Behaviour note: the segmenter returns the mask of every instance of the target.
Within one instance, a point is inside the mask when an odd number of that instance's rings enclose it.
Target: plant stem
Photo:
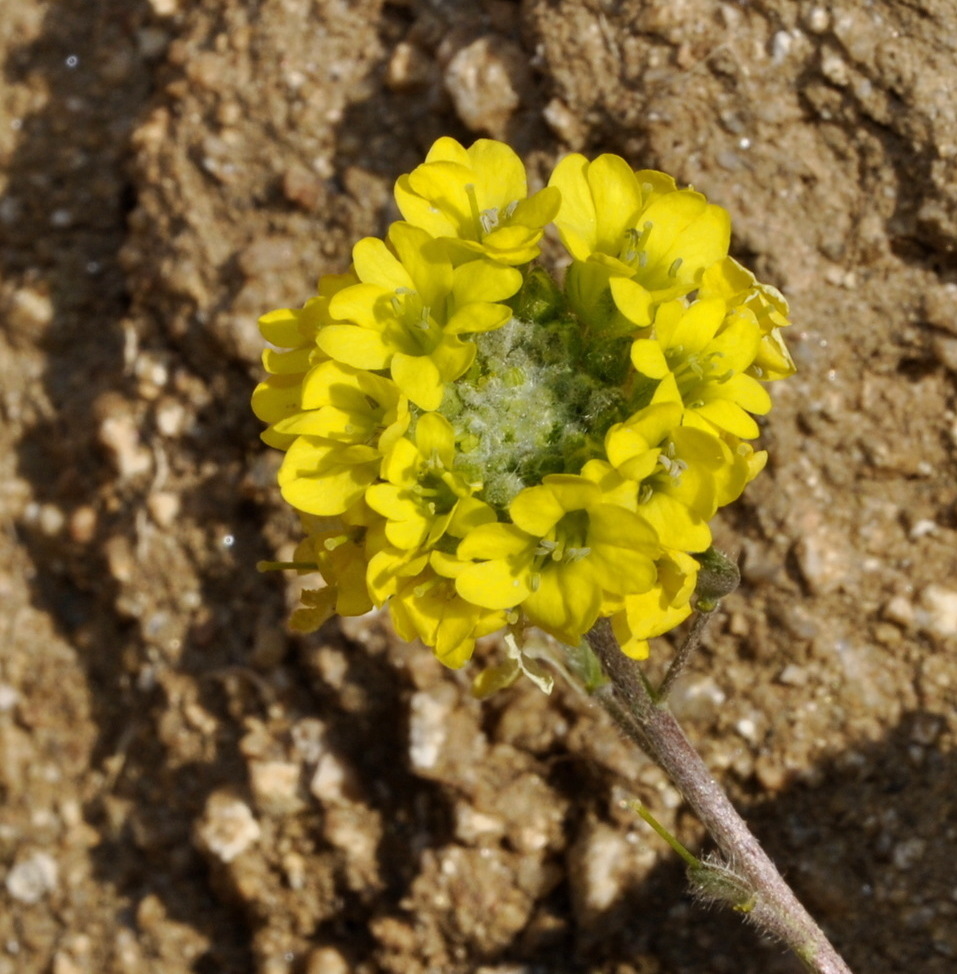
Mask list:
[[[655,701],[638,667],[621,650],[607,620],[602,618],[588,634],[587,639],[613,686],[616,698],[609,710],[619,726],[651,756],[668,775],[713,838],[728,861],[755,892],[754,904],[748,915],[762,928],[783,942],[816,974],[851,974],[849,968],[795,896],[687,739],[671,712]]]
[[[675,656],[654,696],[655,702],[662,703],[666,700],[675,681],[689,663],[700,643],[702,634],[714,611],[699,611],[694,615],[687,637]]]

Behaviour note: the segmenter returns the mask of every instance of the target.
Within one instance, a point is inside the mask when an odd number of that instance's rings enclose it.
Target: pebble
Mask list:
[[[938,636],[957,636],[957,591],[935,584],[930,584],[921,591],[918,602],[920,608],[919,619],[922,628]]]
[[[127,480],[146,473],[151,469],[152,461],[151,453],[141,445],[139,431],[132,416],[108,416],[101,422],[98,433],[99,441],[106,449],[121,480]]]
[[[833,52],[829,51],[824,53],[821,62],[821,70],[826,79],[839,87],[845,87],[849,82],[850,78],[848,68],[845,62],[840,56]]]
[[[312,950],[306,959],[303,968],[304,974],[348,974],[351,969],[349,962],[345,956],[339,949],[329,946],[324,946]]]
[[[297,250],[293,240],[286,237],[262,237],[246,247],[238,256],[238,267],[247,278],[261,278],[295,265],[297,258]]]
[[[927,844],[924,839],[917,837],[911,837],[897,844],[892,851],[892,862],[898,870],[908,870],[918,863],[924,854]]]
[[[760,754],[754,762],[753,771],[765,792],[775,793],[783,789],[787,783],[789,775],[778,757],[768,754]]]
[[[155,412],[155,422],[158,431],[162,436],[172,438],[180,436],[185,429],[187,420],[187,412],[182,402],[172,398],[164,398],[157,406]]]
[[[39,504],[35,502],[30,502],[24,512],[24,519],[29,523],[36,526],[46,537],[53,537],[59,534],[65,524],[65,515],[61,509],[50,503]]]
[[[936,359],[949,371],[953,373],[957,373],[957,338],[943,335],[935,335],[931,343],[931,349]]]
[[[450,684],[440,684],[430,689],[414,693],[410,701],[409,730],[409,758],[413,769],[417,771],[427,771],[435,767],[438,762],[446,736],[447,721],[455,705],[455,690]]]
[[[957,288],[957,284],[951,282],[935,287],[928,288],[923,295],[923,315],[930,324],[951,334],[957,336]]]
[[[436,73],[435,62],[418,45],[403,41],[397,44],[386,68],[385,81],[389,89],[395,92],[412,92],[426,88],[435,79]]]
[[[250,761],[248,765],[249,782],[256,804],[260,811],[276,814],[284,814],[297,810],[302,804],[299,794],[300,768],[298,764],[279,761]]]
[[[28,904],[35,904],[56,889],[58,878],[58,865],[51,855],[41,851],[36,851],[17,862],[6,876],[5,884],[8,894],[17,901]]]
[[[257,842],[261,835],[261,829],[249,806],[235,795],[225,791],[217,791],[210,795],[203,814],[196,827],[195,839],[200,848],[225,863],[230,863]]]
[[[89,544],[95,536],[98,517],[95,509],[89,505],[81,505],[71,513],[68,524],[68,532],[72,540],[78,544]]]
[[[249,662],[256,669],[265,672],[271,671],[280,665],[286,654],[288,648],[287,639],[283,631],[274,625],[261,623],[256,628],[253,645],[249,655]]]
[[[487,133],[494,138],[505,138],[507,125],[521,104],[520,92],[528,86],[527,57],[516,45],[486,35],[460,50],[449,61],[444,78],[445,86],[451,97],[460,120],[470,131]]]
[[[155,491],[147,496],[146,505],[152,520],[161,528],[171,527],[178,517],[180,510],[180,499],[177,494],[167,491]]]
[[[136,32],[137,47],[141,56],[146,59],[156,58],[163,54],[170,42],[170,36],[168,32],[158,27],[144,27]]]
[[[14,291],[4,311],[4,324],[9,333],[31,341],[36,341],[37,337],[53,320],[54,310],[52,299],[45,291],[25,287]]]
[[[359,788],[357,776],[353,767],[332,750],[327,750],[318,760],[309,785],[310,793],[323,804],[335,804],[357,799],[359,795]]]
[[[807,28],[811,33],[818,34],[822,34],[830,28],[831,21],[829,12],[825,7],[819,6],[815,6],[809,11],[806,22]]]
[[[811,530],[798,541],[795,547],[795,553],[802,576],[810,592],[815,595],[822,595],[834,592],[840,588],[849,572],[848,560],[844,552],[833,544],[834,532],[821,526],[819,530]]]
[[[0,713],[8,712],[16,706],[20,699],[19,691],[13,686],[4,683],[0,685]]]
[[[884,605],[882,613],[884,618],[903,627],[908,628],[914,624],[916,616],[914,604],[907,597],[901,595],[893,597]]]
[[[125,535],[115,535],[104,541],[103,550],[111,575],[119,583],[126,584],[132,581],[136,570],[136,559],[131,540]]]
[[[910,528],[908,534],[908,538],[913,541],[918,540],[927,535],[935,534],[940,528],[937,522],[931,519],[918,519]]]
[[[583,140],[582,123],[579,115],[572,111],[563,100],[555,98],[546,105],[542,112],[544,120],[555,134],[567,145],[574,147],[579,146]]]
[[[460,802],[455,805],[454,822],[455,835],[458,840],[468,845],[476,845],[501,838],[505,833],[505,823],[499,818],[480,812],[467,802]]]
[[[808,674],[806,669],[793,663],[785,666],[778,677],[778,682],[786,686],[801,687],[805,686],[808,681]]]
[[[325,198],[324,180],[304,166],[292,165],[283,173],[282,190],[286,199],[302,208],[305,212],[315,212]]]
[[[676,681],[669,698],[669,706],[679,721],[708,722],[715,718],[719,709],[726,699],[725,693],[711,676],[697,674],[689,674],[683,676]]]
[[[326,726],[322,721],[316,718],[303,718],[293,725],[290,735],[295,749],[304,762],[311,764],[317,762],[327,749],[326,740]]]
[[[569,854],[570,887],[572,892],[573,906],[578,922],[587,927],[596,921],[619,900],[624,890],[638,881],[642,863],[637,850],[620,829],[601,822],[588,820]],[[645,868],[651,868],[655,857],[649,845],[648,862],[644,863]]]

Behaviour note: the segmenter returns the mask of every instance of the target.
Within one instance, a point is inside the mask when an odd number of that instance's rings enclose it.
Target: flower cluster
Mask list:
[[[567,156],[557,165],[547,186],[529,196],[524,166],[508,145],[483,139],[468,148],[442,137],[419,167],[396,182],[395,199],[403,219],[391,225],[385,239],[367,238],[356,244],[348,273],[322,278],[317,293],[302,309],[273,311],[260,319],[268,378],[254,391],[253,409],[268,426],[263,440],[286,452],[278,480],[284,499],[301,513],[305,533],[293,566],[320,574],[322,586],[305,592],[293,626],[310,631],[335,613],[353,616],[387,604],[399,635],[423,640],[450,667],[468,660],[477,638],[505,627],[538,626],[567,644],[577,644],[600,617],[609,617],[625,652],[639,659],[648,653],[647,639],[673,628],[691,612],[700,556],[712,544],[708,521],[762,469],[766,456],[750,446],[771,403],[762,381],[785,377],[795,371],[779,329],[788,324],[786,302],[728,255],[730,224],[727,212],[658,171],[635,171],[618,156]],[[561,287],[535,261],[546,226],[552,223],[571,260]]]

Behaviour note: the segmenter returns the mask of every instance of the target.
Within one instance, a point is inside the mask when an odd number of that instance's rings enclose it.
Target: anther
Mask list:
[[[679,257],[674,260],[669,269],[668,273],[670,277],[675,278],[677,277],[678,271],[683,263],[683,259]]]
[[[565,562],[572,562],[580,560],[587,557],[591,551],[590,547],[571,548],[566,549],[565,556]]]
[[[556,541],[548,539],[541,539],[534,553],[536,557],[546,557],[554,554],[554,552],[560,547]]]
[[[481,212],[480,217],[480,223],[485,234],[488,234],[498,226],[499,222],[499,212],[497,208],[491,208]]]

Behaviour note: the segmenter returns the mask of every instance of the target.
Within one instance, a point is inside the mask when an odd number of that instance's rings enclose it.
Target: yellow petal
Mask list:
[[[604,154],[597,157],[587,168],[587,180],[592,194],[597,220],[596,249],[616,257],[622,244],[626,228],[634,227],[642,206],[642,193],[634,172],[625,160],[616,155]]]
[[[412,356],[397,352],[393,357],[391,365],[392,377],[398,387],[407,395],[410,400],[422,409],[430,411],[438,410],[444,395],[444,384],[438,369],[430,357],[422,356]]]
[[[598,231],[595,204],[586,176],[589,163],[585,156],[576,153],[564,157],[555,167],[549,180],[549,185],[557,188],[561,195],[560,209],[554,221],[565,247],[576,260],[585,261],[596,248]]]
[[[389,291],[405,288],[415,289],[414,281],[398,257],[391,252],[383,240],[373,237],[367,237],[357,243],[353,249],[353,258],[356,274],[363,283],[375,285]],[[340,292],[330,304],[330,311],[334,317],[339,317],[339,313],[336,309],[340,306],[339,300],[344,292]]]
[[[466,600],[476,605],[495,610],[507,610],[521,603],[529,594],[527,573],[513,573],[503,560],[494,560],[474,564],[463,570],[455,579],[456,591]]]
[[[654,379],[660,379],[669,374],[670,370],[661,345],[654,339],[639,339],[632,343],[631,354],[631,360],[637,372]]]
[[[379,332],[354,325],[330,325],[322,330],[317,338],[317,342],[324,352],[337,361],[358,369],[382,369],[388,366],[394,351],[385,341]]]

